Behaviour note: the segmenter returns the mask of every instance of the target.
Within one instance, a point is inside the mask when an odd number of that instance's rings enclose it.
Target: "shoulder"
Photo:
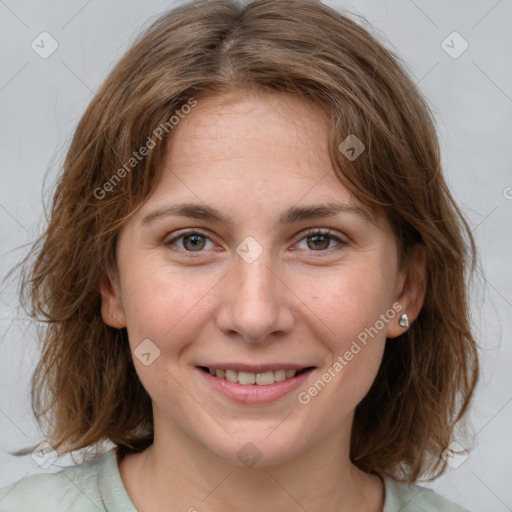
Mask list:
[[[468,510],[448,500],[430,489],[417,485],[412,485],[405,483],[396,481],[388,477],[382,476],[385,483],[385,503],[383,512],[394,512],[398,510],[402,512],[469,512]]]
[[[0,488],[0,511],[5,512],[62,512],[66,511],[81,512],[102,512],[106,511],[100,480],[104,482],[106,476],[108,480],[108,471],[112,472],[113,464],[117,465],[115,458],[115,452],[111,451],[88,462],[75,466],[65,468],[56,473],[45,473],[29,475],[6,487]]]

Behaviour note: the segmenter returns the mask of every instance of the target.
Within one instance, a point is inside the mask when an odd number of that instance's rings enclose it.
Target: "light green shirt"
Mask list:
[[[0,489],[0,512],[137,512],[122,482],[114,448],[94,460],[75,466],[70,467],[53,474],[34,474]],[[383,512],[469,512],[448,500],[433,491],[416,485],[409,485],[384,477],[385,487],[385,501]]]

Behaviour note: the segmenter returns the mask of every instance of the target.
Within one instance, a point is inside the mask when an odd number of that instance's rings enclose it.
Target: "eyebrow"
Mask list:
[[[284,225],[311,219],[317,219],[334,216],[340,213],[352,214],[359,216],[364,220],[368,222],[373,222],[369,212],[358,206],[334,202],[323,203],[323,204],[303,206],[294,206],[283,212],[279,217],[277,224]],[[150,212],[142,219],[142,224],[146,225],[159,218],[169,216],[177,216],[218,222],[223,224],[230,228],[232,226],[232,222],[216,209],[207,205],[198,203],[184,203],[162,207]]]

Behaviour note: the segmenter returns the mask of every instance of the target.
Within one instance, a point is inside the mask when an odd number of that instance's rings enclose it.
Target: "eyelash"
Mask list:
[[[311,228],[302,234],[302,236],[299,240],[299,242],[308,237],[315,236],[325,236],[339,243],[338,247],[315,251],[311,250],[308,252],[328,253],[339,250],[348,245],[347,241],[344,240],[338,236],[331,230],[327,228]],[[187,236],[198,235],[212,241],[208,234],[198,229],[194,229],[183,232],[180,232],[164,244],[169,247],[173,246],[176,241]],[[174,251],[178,250],[187,254],[187,257],[197,257],[195,254],[199,255],[205,251],[189,251],[180,249],[172,248]]]

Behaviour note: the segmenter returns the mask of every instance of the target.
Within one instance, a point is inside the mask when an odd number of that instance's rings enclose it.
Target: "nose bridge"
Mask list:
[[[276,301],[277,297],[274,293],[274,283],[275,275],[270,269],[272,264],[270,250],[267,249],[253,261],[248,261],[241,256],[235,264],[235,274],[237,282],[237,287],[240,292],[241,296],[247,295],[266,304]]]
[[[229,283],[222,297],[222,303],[217,320],[218,326],[225,334],[236,332],[247,341],[255,342],[267,340],[272,333],[280,331],[287,331],[292,328],[294,319],[286,292],[287,288],[276,275],[271,258],[272,252],[269,248],[257,250],[253,242],[249,240],[245,246],[243,242],[236,250],[239,254],[235,261],[234,266],[228,277]]]

